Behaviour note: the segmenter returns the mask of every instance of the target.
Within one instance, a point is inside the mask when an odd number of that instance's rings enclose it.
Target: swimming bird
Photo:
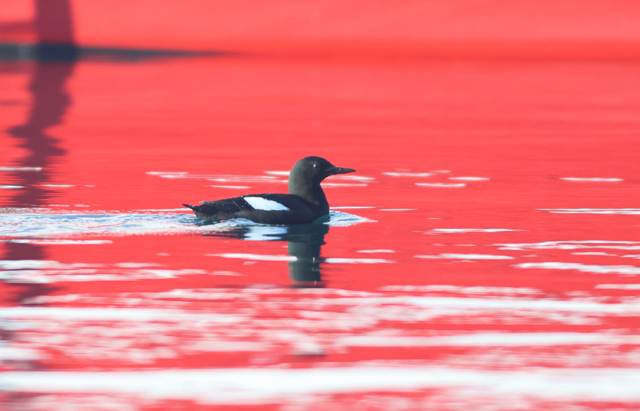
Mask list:
[[[311,156],[299,160],[290,171],[288,184],[289,194],[253,194],[215,201],[204,201],[199,205],[182,204],[194,211],[195,215],[200,219],[221,221],[236,218],[244,218],[258,223],[283,225],[311,223],[318,218],[329,213],[329,205],[320,183],[326,178],[332,175],[355,172],[354,169],[337,167],[321,157]]]

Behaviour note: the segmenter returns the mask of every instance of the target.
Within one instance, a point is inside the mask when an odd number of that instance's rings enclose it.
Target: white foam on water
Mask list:
[[[270,182],[277,178],[273,176],[258,176],[236,175],[203,175],[191,174],[188,172],[146,172],[150,175],[156,175],[163,178],[178,179],[204,179],[216,181],[229,181],[262,182]]]
[[[609,214],[632,215],[636,215],[640,214],[640,209],[631,208],[611,209],[604,209],[582,208],[576,209],[538,209],[541,211],[547,211],[551,213],[576,214]]]
[[[594,287],[594,288],[599,289],[608,289],[627,290],[640,290],[640,284],[599,284]]]
[[[631,250],[640,250],[640,242],[628,241],[612,241],[590,240],[583,241],[548,241],[536,243],[523,243],[501,244],[492,244],[503,250],[526,250],[549,249],[567,250],[582,249],[608,249]]]
[[[184,233],[198,231],[203,231],[207,229],[190,223],[196,219],[186,214],[109,214],[97,212],[93,214],[72,213],[61,214],[36,214],[28,213],[0,214],[0,237],[17,237],[21,239],[13,241],[34,241],[43,244],[66,244],[86,244],[98,244],[94,241],[111,241],[109,240],[99,240],[54,239],[50,237],[68,237],[81,235],[122,236],[131,235]],[[29,240],[29,236],[38,238]]]
[[[332,227],[345,227],[354,225],[362,223],[371,223],[376,221],[355,215],[342,212],[338,211],[329,211],[330,218],[329,222],[325,223]]]
[[[338,343],[345,346],[392,347],[448,346],[480,346],[484,347],[497,346],[544,346],[590,344],[607,344],[611,345],[632,344],[640,344],[640,336],[634,335],[621,335],[598,333],[559,332],[546,332],[533,333],[529,332],[517,333],[493,333],[489,332],[448,336],[427,337],[401,336],[357,335],[338,338]]]
[[[213,272],[208,272],[202,269],[163,269],[155,268],[162,265],[155,263],[116,263],[112,268],[101,264],[91,264],[79,263],[67,264],[49,260],[0,260],[0,280],[12,283],[41,283],[74,282],[117,281],[133,281],[147,279],[155,279],[176,278],[191,275],[230,275]]]
[[[201,175],[193,174],[186,172],[147,172],[147,174],[169,179],[204,179],[210,181],[225,182],[264,183],[287,183],[287,180],[282,180],[272,175],[217,175],[213,174],[209,175],[205,174]]]
[[[193,321],[204,321],[228,324],[240,322],[245,320],[245,316],[234,314],[202,313],[195,313],[186,311],[169,309],[109,308],[99,308],[83,307],[79,308],[57,307],[22,307],[0,307],[0,316],[6,319],[38,319],[45,318],[71,320],[116,321],[166,321],[170,322]]]
[[[569,181],[584,182],[617,182],[624,181],[624,179],[618,178],[595,178],[573,177],[560,177],[561,180]]]
[[[559,401],[640,401],[640,370],[615,368],[538,368],[534,371],[501,371],[418,366],[408,367],[361,366],[356,365],[327,368],[281,369],[253,368],[249,369],[216,369],[106,372],[56,371],[24,372],[4,372],[1,378],[5,390],[44,393],[107,393],[156,399],[187,399],[206,404],[253,404],[295,396],[380,391],[409,391],[421,389],[447,389],[464,390],[467,397],[496,398],[507,398],[512,401],[517,397]]]
[[[155,280],[159,279],[176,278],[188,275],[220,275],[215,272],[211,273],[201,269],[187,269],[165,270],[141,269],[106,269],[98,271],[94,269],[84,270],[28,270],[0,271],[0,279],[9,283],[37,283],[80,282],[113,281],[134,281],[151,279]]]
[[[34,172],[38,172],[42,170],[42,167],[0,167],[0,171],[6,171],[4,172],[13,171],[21,171]]]
[[[41,359],[44,357],[39,352],[35,350],[15,347],[4,346],[0,346],[0,361],[32,361]]]
[[[467,294],[508,294],[506,295],[518,294],[533,295],[542,294],[541,290],[530,288],[500,287],[495,287],[473,286],[467,287],[451,285],[393,285],[391,286],[385,286],[380,288],[381,291],[408,292],[453,292]]]
[[[246,220],[236,219],[209,225],[196,224],[199,220],[181,209],[148,210],[162,212],[162,214],[145,213],[127,214],[112,214],[97,212],[93,214],[81,214],[77,212],[50,214],[36,214],[28,210],[24,212],[0,214],[0,241],[18,242],[49,245],[98,244],[109,244],[111,240],[102,239],[98,240],[86,239],[86,235],[113,236],[146,235],[159,235],[205,233],[213,231],[222,231],[236,227],[270,227]],[[373,221],[362,217],[338,211],[331,211],[327,222],[329,226],[341,227]],[[267,238],[249,238],[262,241]],[[83,239],[70,238],[84,235]]]
[[[573,252],[572,255],[587,255],[606,256],[617,256],[617,254],[613,254],[604,252]]]
[[[414,258],[431,259],[457,259],[480,260],[495,260],[514,259],[514,257],[501,255],[475,254],[455,254],[444,253],[437,255],[415,255]]]
[[[243,198],[251,207],[257,210],[272,211],[289,211],[290,209],[284,205],[276,201],[267,199],[260,197],[253,197],[247,196]]]
[[[391,304],[399,304],[420,307],[425,307],[431,310],[451,309],[453,313],[458,310],[490,310],[510,312],[517,310],[540,312],[565,312],[619,315],[638,315],[640,311],[640,304],[631,303],[605,304],[587,301],[566,301],[545,299],[541,300],[519,299],[500,299],[478,298],[403,296],[383,297],[366,297],[354,299],[344,298],[315,299],[314,303],[320,306],[343,305],[384,306]]]
[[[211,185],[211,187],[217,188],[221,188],[238,189],[248,189],[252,188],[250,186],[226,185]]]
[[[452,180],[469,181],[483,181],[490,180],[490,178],[484,177],[447,177]]]
[[[640,275],[640,267],[623,265],[617,266],[595,265],[589,265],[577,263],[555,262],[542,262],[538,263],[523,263],[514,265],[513,267],[529,269],[541,269],[564,270],[574,270],[582,272],[598,274],[610,274],[633,275]]]
[[[66,269],[89,268],[101,267],[105,265],[102,264],[70,263],[72,264],[61,263],[57,261],[49,260],[0,260],[0,268],[8,270],[40,269]]]
[[[288,231],[287,226],[280,226],[260,224],[244,219],[232,219],[214,224],[202,226],[202,231],[207,232],[223,232],[231,229],[238,228],[248,229],[246,240],[263,241],[279,240],[278,235],[282,235]],[[328,221],[322,222],[332,227],[345,227],[367,222],[376,222],[372,220],[366,218],[351,214],[338,211],[330,211]]]

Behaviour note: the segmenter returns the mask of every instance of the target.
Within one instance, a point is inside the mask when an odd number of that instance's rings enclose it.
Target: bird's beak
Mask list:
[[[327,170],[326,175],[329,176],[338,174],[342,174],[349,173],[357,171],[349,168],[345,168],[333,166]]]

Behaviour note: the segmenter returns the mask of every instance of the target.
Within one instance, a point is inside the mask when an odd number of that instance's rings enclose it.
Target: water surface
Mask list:
[[[640,152],[640,65],[634,61],[421,60],[377,61],[215,57],[62,63],[0,62],[0,86],[4,91],[0,113],[0,261],[2,401],[18,409],[209,409],[243,405],[258,409],[357,409],[367,403],[374,409],[632,409],[639,406],[640,360],[640,248],[637,156]],[[301,157],[319,155],[358,173],[332,177],[322,183],[333,211],[326,220],[300,227],[264,226],[244,221],[202,224],[181,204],[254,193],[286,191],[287,170]]]

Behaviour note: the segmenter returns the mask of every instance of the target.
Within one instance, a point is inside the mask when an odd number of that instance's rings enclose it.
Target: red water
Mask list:
[[[227,57],[128,61],[83,61],[73,64],[0,62],[1,114],[0,167],[42,167],[42,171],[3,169],[0,193],[3,226],[0,249],[3,261],[0,310],[6,345],[0,348],[0,364],[6,369],[3,402],[12,409],[73,410],[266,409],[590,409],[634,409],[640,406],[640,281],[640,214],[638,164],[640,149],[640,62],[633,60],[482,59],[283,59]],[[321,282],[309,288],[290,279],[286,261],[265,261],[268,256],[288,256],[284,241],[250,241],[206,235],[191,222],[169,220],[183,204],[253,193],[286,191],[285,177],[266,173],[286,170],[306,155],[319,155],[342,167],[356,168],[359,179],[328,178],[324,187],[332,209],[371,220],[347,226],[330,226],[322,247]],[[86,222],[78,232],[61,229],[54,218],[71,215],[167,216],[142,232],[114,222]],[[29,234],[47,224],[54,224],[46,234]],[[28,260],[49,261],[40,266]]]

